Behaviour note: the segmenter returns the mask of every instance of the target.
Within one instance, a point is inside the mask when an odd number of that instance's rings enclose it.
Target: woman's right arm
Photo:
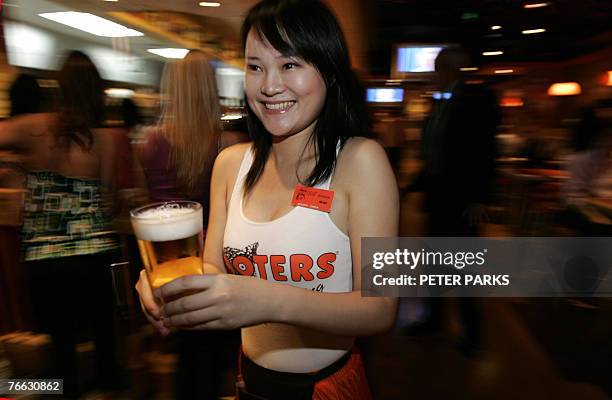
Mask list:
[[[217,156],[214,164],[211,181],[210,210],[203,258],[204,264],[203,268],[205,274],[214,274],[225,273],[222,250],[227,212],[227,207],[237,169],[240,163],[245,147],[241,146],[234,146],[223,151]],[[142,310],[149,321],[162,335],[166,335],[170,332],[163,324],[163,319],[160,308],[153,295],[145,271],[142,269],[136,288],[139,294]]]
[[[222,251],[229,199],[231,193],[230,180],[231,176],[235,169],[237,150],[228,148],[217,155],[214,165],[211,180],[211,186],[209,218],[204,249],[204,273],[226,273],[224,264]]]

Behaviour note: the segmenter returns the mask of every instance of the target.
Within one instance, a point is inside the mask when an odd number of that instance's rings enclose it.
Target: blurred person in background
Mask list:
[[[142,188],[139,188],[136,176],[139,169],[137,162],[134,156],[131,141],[132,133],[141,129],[142,119],[137,106],[132,99],[127,98],[122,100],[119,110],[120,114],[121,124],[118,129],[113,130],[113,136],[115,151],[115,176],[116,192],[115,213],[126,219],[130,209],[142,204]]]
[[[143,149],[144,137],[151,128],[145,125],[145,120],[140,108],[132,98],[124,98],[116,108],[121,124],[114,137],[116,153],[116,171],[117,201],[115,207],[118,216],[117,220],[122,222],[117,225],[121,233],[127,235],[121,237],[128,240],[128,246],[137,243],[128,239],[133,234],[129,218],[130,210],[143,205],[148,201],[148,185],[147,180],[143,173],[141,160],[139,160],[138,151]],[[131,270],[132,276],[137,281],[140,268]],[[133,260],[140,260],[139,255]],[[127,221],[127,225],[122,224]]]
[[[610,167],[611,124],[612,118],[610,114],[612,107],[612,100],[599,100],[595,106],[582,110],[579,121],[572,131],[571,144],[574,152],[568,161],[567,165],[569,177],[565,187],[565,197],[568,205],[578,205],[586,198],[596,196],[595,187],[597,181]]]
[[[0,149],[0,291],[3,295],[3,309],[0,313],[7,312],[0,318],[12,315],[15,322],[14,329],[27,329],[32,323],[30,302],[25,292],[27,285],[26,274],[20,263],[20,233],[22,221],[23,197],[19,190],[24,188],[26,176],[22,167],[22,157],[18,152],[10,149]],[[42,112],[43,94],[36,78],[30,74],[19,73],[9,88],[10,107],[10,117],[14,118],[20,115],[33,114]]]
[[[30,74],[20,73],[10,86],[9,95],[11,107],[10,114],[11,118],[21,115],[30,114],[34,114],[42,112],[43,94],[36,78]],[[0,187],[14,187],[18,188],[23,187],[24,179],[25,178],[20,167],[20,155],[11,149],[4,149],[4,151],[0,151]]]
[[[115,260],[117,245],[113,232],[109,230],[104,200],[112,198],[114,155],[112,137],[107,130],[101,127],[103,116],[102,80],[94,64],[85,54],[75,51],[68,55],[58,76],[61,97],[57,112],[21,115],[0,124],[0,148],[12,149],[21,155],[27,175],[26,185],[27,191],[23,229],[23,256],[31,281],[31,294],[36,318],[40,329],[50,334],[52,341],[52,360],[48,378],[63,378],[65,398],[79,398],[76,344],[84,327],[92,328],[95,342],[95,376],[98,389],[111,390],[120,385],[115,355],[114,322],[112,288],[109,264]]]
[[[135,184],[133,174],[134,162],[130,140],[132,132],[141,128],[142,123],[142,119],[137,106],[132,99],[127,98],[122,100],[121,105],[122,129],[116,130],[117,134],[115,137],[115,147],[117,152],[116,157],[117,162],[116,167],[116,182],[118,191],[127,188],[133,188]]]
[[[435,96],[431,114],[425,123],[422,136],[422,149],[423,169],[409,189],[425,191],[424,208],[428,215],[428,235],[433,237],[440,236],[477,236],[491,192],[494,177],[496,153],[495,142],[496,128],[500,118],[500,112],[494,95],[481,85],[467,85],[460,68],[471,64],[468,54],[460,47],[448,47],[441,51],[435,61],[437,83],[440,91]]]
[[[401,119],[389,112],[379,112],[374,114],[374,123],[372,129],[379,141],[386,151],[390,163],[397,179],[400,175],[402,146],[404,141],[404,126]]]
[[[435,61],[436,78],[439,92],[435,94],[431,114],[425,122],[422,137],[422,153],[423,169],[407,190],[424,191],[424,209],[428,217],[427,235],[431,237],[465,237],[478,236],[480,229],[486,218],[486,205],[489,201],[494,178],[496,154],[495,140],[496,128],[501,118],[495,95],[481,85],[468,85],[460,68],[472,65],[466,51],[459,47],[448,47],[441,50]],[[477,299],[463,298],[459,300],[464,333],[458,342],[459,349],[469,356],[477,355],[482,347],[481,330]],[[445,318],[442,298],[430,298],[431,311],[429,319],[407,332],[434,332],[443,329]]]
[[[123,127],[129,132],[140,127],[143,123],[143,119],[136,103],[130,98],[127,98],[122,101],[121,105],[121,109],[123,122]]]
[[[172,292],[192,289],[194,293],[159,308],[143,275],[139,283],[141,299],[154,326],[164,334],[172,327],[205,330],[241,328],[242,340],[241,364],[238,385],[240,399],[321,399],[364,400],[372,398],[360,355],[355,346],[355,337],[372,335],[389,330],[395,321],[396,299],[361,296],[361,238],[371,236],[397,236],[399,203],[395,178],[382,146],[371,140],[363,92],[350,66],[348,51],[341,29],[331,11],[320,1],[264,0],[251,9],[241,29],[246,67],[245,87],[249,116],[249,127],[254,143],[229,147],[217,157],[212,177],[211,210],[204,255],[206,274],[180,278],[164,286],[154,295],[163,299]],[[292,201],[301,191],[334,194],[330,212],[297,205]]]
[[[154,202],[178,200],[190,200],[199,202],[203,208],[205,234],[209,210],[210,181],[213,163],[222,145],[220,106],[214,72],[207,57],[201,51],[190,51],[184,59],[166,64],[161,82],[162,98],[162,112],[158,125],[148,129],[143,144],[138,147],[137,153],[145,178],[150,200]],[[176,377],[176,399],[215,399],[219,397],[224,370],[229,368],[238,350],[237,332],[206,332],[178,331],[176,335],[178,349],[178,361]]]
[[[206,211],[209,200],[211,169],[219,150],[221,133],[220,110],[216,90],[215,76],[206,56],[201,51],[190,51],[186,57],[182,60],[167,64],[164,70],[161,83],[162,99],[162,110],[159,122],[156,126],[146,129],[143,143],[136,147],[137,157],[146,178],[145,182],[151,201],[167,201],[187,199],[200,202]]]
[[[42,111],[43,99],[43,93],[35,77],[29,74],[21,73],[12,84],[9,90],[9,94],[11,103],[11,109],[10,116],[13,117],[20,115],[38,113]]]
[[[594,106],[583,109],[578,122],[572,131],[570,143],[573,151],[569,158],[566,166],[569,178],[565,183],[562,192],[564,202],[567,207],[565,215],[567,221],[572,228],[576,229],[578,234],[594,234],[590,221],[580,209],[585,206],[587,201],[594,198],[611,198],[612,164],[610,153],[612,146],[612,99],[603,99],[596,102]]]
[[[602,99],[597,102],[596,113],[597,118],[601,121],[602,136],[600,139],[602,146],[608,150],[608,156],[611,156],[612,148],[612,97],[608,98]],[[607,199],[612,199],[612,165],[608,163],[606,170],[603,174],[596,179],[595,190],[597,196]]]

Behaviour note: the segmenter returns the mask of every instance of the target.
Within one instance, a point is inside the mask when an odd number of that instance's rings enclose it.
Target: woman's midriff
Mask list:
[[[242,329],[242,344],[244,353],[255,363],[265,368],[282,372],[303,373],[315,372],[331,364],[337,360],[353,347],[355,338],[349,337],[332,335],[305,328],[301,328],[290,325],[274,323],[269,323]]]

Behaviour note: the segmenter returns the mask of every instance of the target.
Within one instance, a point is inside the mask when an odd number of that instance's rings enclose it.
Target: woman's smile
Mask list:
[[[296,103],[296,101],[283,101],[279,102],[261,102],[265,107],[269,114],[283,114],[290,110]]]

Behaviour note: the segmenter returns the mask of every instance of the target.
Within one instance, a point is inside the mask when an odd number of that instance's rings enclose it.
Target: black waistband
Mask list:
[[[291,373],[272,370],[259,366],[242,353],[241,365],[242,375],[246,385],[246,390],[267,399],[285,399],[312,398],[312,393],[316,383],[332,375],[346,365],[352,355],[350,350],[340,358],[340,359],[318,371],[310,373]]]

